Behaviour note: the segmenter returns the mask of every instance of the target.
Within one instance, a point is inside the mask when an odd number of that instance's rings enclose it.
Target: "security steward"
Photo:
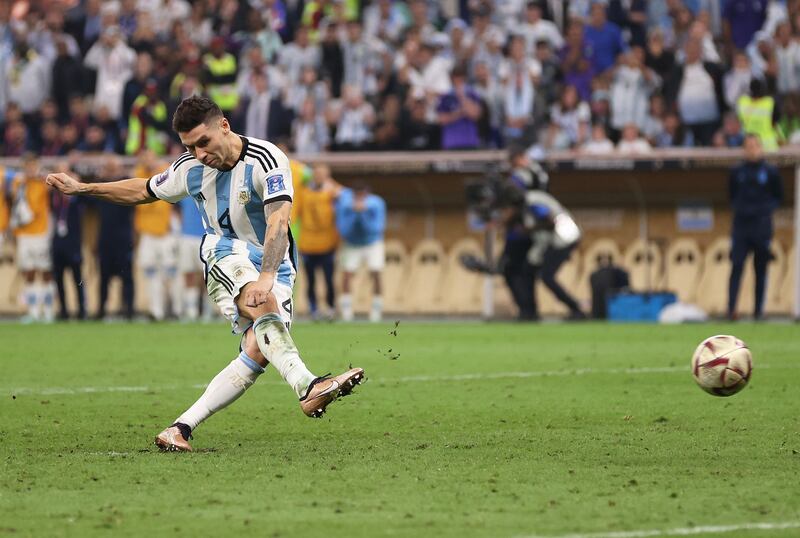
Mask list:
[[[750,134],[745,137],[744,146],[746,161],[732,169],[729,180],[729,191],[733,214],[731,260],[732,264],[729,287],[728,317],[735,320],[736,306],[743,268],[748,254],[753,251],[755,275],[755,301],[754,316],[756,320],[763,316],[763,305],[768,265],[770,258],[770,244],[773,233],[772,215],[783,199],[783,191],[782,180],[777,169],[764,161],[762,144],[758,136]]]

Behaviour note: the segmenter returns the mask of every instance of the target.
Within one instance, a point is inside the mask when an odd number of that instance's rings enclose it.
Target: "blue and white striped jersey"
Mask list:
[[[267,225],[263,207],[267,203],[284,200],[292,203],[293,187],[288,157],[276,146],[264,140],[241,136],[243,146],[237,164],[230,171],[221,171],[204,165],[187,152],[178,157],[166,171],[149,179],[147,185],[149,193],[156,198],[175,203],[188,196],[193,198],[201,214],[205,229],[200,255],[207,268],[217,260],[233,254],[247,254],[251,262],[260,270]],[[278,272],[277,282],[292,287],[296,273],[294,245],[290,233],[290,244]]]

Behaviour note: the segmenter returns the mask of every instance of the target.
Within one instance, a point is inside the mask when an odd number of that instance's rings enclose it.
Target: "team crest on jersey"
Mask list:
[[[279,174],[267,178],[267,184],[268,194],[273,194],[285,190],[284,180],[283,175]]]
[[[167,179],[169,175],[169,170],[166,170],[160,174],[156,179],[156,186],[159,186],[163,184]]]
[[[238,202],[241,204],[245,204],[249,203],[251,199],[251,195],[249,190],[239,190],[238,193]]]

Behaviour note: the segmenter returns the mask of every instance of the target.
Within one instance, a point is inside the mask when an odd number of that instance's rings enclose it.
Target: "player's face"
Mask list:
[[[189,152],[193,155],[205,165],[214,168],[223,169],[226,158],[224,139],[225,134],[230,130],[226,118],[213,120],[208,124],[202,123],[188,132],[179,133],[179,137]]]

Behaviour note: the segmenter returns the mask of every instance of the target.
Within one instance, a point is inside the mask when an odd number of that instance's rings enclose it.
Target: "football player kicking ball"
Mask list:
[[[272,143],[234,133],[219,107],[205,97],[189,97],[178,106],[173,119],[173,127],[188,150],[164,172],[148,179],[136,178],[104,183],[82,183],[65,174],[51,174],[46,177],[49,184],[67,195],[87,195],[121,204],[139,204],[163,200],[174,203],[188,196],[194,197],[207,230],[201,244],[200,256],[204,264],[208,293],[231,323],[235,334],[242,334],[239,355],[212,379],[202,396],[169,427],[156,436],[155,445],[166,451],[192,451],[189,441],[192,432],[203,420],[232,403],[250,387],[271,363],[299,397],[302,411],[310,417],[319,417],[336,398],[348,395],[365,377],[362,368],[354,368],[336,377],[318,377],[311,373],[302,360],[289,332],[292,313],[292,288],[296,272],[294,247],[289,226],[293,189],[288,157]]]

